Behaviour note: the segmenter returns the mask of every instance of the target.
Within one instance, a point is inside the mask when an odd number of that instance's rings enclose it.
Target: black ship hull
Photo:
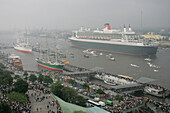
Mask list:
[[[126,45],[110,44],[101,43],[93,42],[88,42],[75,40],[71,40],[72,44],[72,46],[77,47],[84,49],[90,49],[98,51],[110,52],[115,53],[125,54],[134,55],[147,56],[152,55],[156,55],[157,49],[159,47],[155,46],[136,46]]]

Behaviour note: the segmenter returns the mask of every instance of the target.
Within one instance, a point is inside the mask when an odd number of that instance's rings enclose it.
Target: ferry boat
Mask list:
[[[95,75],[95,79],[96,78],[103,81],[107,84],[111,84],[109,85],[113,84],[114,86],[114,84],[117,85],[115,84],[122,85],[131,84],[135,84],[136,83],[133,79],[132,77],[121,75],[112,75],[103,73],[99,73]]]
[[[28,39],[27,41],[23,40],[19,40],[15,45],[14,43],[14,48],[15,50],[27,53],[32,53],[32,48],[30,44],[28,43]]]
[[[144,89],[145,92],[151,95],[159,97],[163,97],[164,98],[169,95],[169,92],[163,88],[159,87],[161,88],[149,87],[151,86],[146,86]]]
[[[83,27],[81,27],[81,29],[77,31],[73,31],[73,35],[70,39],[71,42],[73,47],[78,47],[84,49],[88,49],[100,51],[108,52],[125,54],[134,55],[156,55],[157,50],[158,46],[159,43],[157,41],[149,39],[147,39],[136,33],[131,29],[130,24],[128,31],[124,25],[124,30],[115,29],[111,29],[111,26],[107,23],[106,25],[105,23],[105,28],[101,30],[97,29],[97,30],[92,31],[89,29],[83,29]]]

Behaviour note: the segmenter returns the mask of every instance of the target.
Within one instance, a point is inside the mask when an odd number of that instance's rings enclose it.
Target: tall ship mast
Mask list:
[[[57,57],[56,58],[57,54],[56,56],[57,53],[55,48],[55,61],[51,61],[49,57],[49,51],[47,48],[47,59],[49,60],[45,61],[45,58],[44,60],[40,54],[40,58],[39,56],[36,60],[39,66],[52,70],[63,72],[63,70],[64,64],[59,63]],[[41,46],[40,48],[40,53],[41,51]],[[55,43],[56,45],[56,42]],[[56,46],[55,47],[56,49]]]
[[[14,44],[14,48],[15,50],[27,53],[32,53],[32,48],[30,44],[28,42],[28,37],[25,41],[25,39],[21,39],[17,40],[17,42],[18,43]]]
[[[139,34],[136,33],[132,30],[130,24],[128,29],[124,26],[123,30],[117,29],[111,29],[111,27],[107,22],[105,25],[105,28],[101,30],[98,29],[93,31],[88,28],[89,29],[83,29],[83,27],[80,28],[82,29],[75,31],[73,31],[73,35],[70,39],[72,43],[72,46],[77,47],[84,49],[90,49],[100,51],[116,53],[134,55],[156,55],[157,49],[159,44],[157,41],[149,39],[146,39]]]

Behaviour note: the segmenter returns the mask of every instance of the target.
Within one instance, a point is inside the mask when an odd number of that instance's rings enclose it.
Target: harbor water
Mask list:
[[[152,59],[151,63],[160,67],[157,72],[153,71],[156,69],[149,67],[148,63],[147,65],[148,61],[143,60],[148,57],[140,56],[134,56],[119,54],[112,54],[112,55],[115,59],[115,61],[107,60],[109,59],[105,56],[109,54],[110,53],[103,53],[103,55],[94,56],[90,55],[89,54],[89,58],[85,58],[84,55],[83,50],[78,48],[71,47],[71,42],[67,39],[57,39],[56,44],[57,42],[57,48],[59,48],[62,50],[63,54],[66,54],[66,58],[61,58],[70,62],[71,65],[82,67],[89,69],[91,69],[95,67],[100,67],[104,69],[102,71],[114,74],[120,74],[129,76],[135,78],[133,79],[137,79],[141,77],[146,77],[150,78],[155,79],[155,82],[151,82],[154,84],[157,84],[165,87],[169,89],[170,89],[170,48],[159,48],[157,53],[156,56],[150,58]],[[38,71],[42,68],[39,68],[35,60],[36,57],[39,56],[39,53],[34,51],[30,54],[17,51],[12,48],[8,49],[1,49],[0,51],[3,52],[11,54],[13,53],[20,56],[22,60],[24,70],[27,70]],[[41,48],[45,49],[47,45],[51,50],[54,50],[55,44],[55,40],[52,38],[47,38],[49,39],[37,37],[29,37],[29,41],[31,45],[35,47],[39,47],[41,44]],[[15,43],[19,36],[15,35],[0,35],[0,43],[5,45],[12,46],[14,42]],[[133,67],[129,64],[134,64],[140,66],[138,67]],[[170,103],[170,99],[167,99],[163,101]],[[70,54],[74,54],[74,58],[70,56]],[[98,55],[101,52],[97,52]]]

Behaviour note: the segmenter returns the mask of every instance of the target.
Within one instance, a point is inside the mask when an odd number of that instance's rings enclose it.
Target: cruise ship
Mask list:
[[[81,27],[81,29],[77,31],[73,31],[73,35],[70,39],[71,43],[72,41],[72,46],[77,47],[84,49],[90,49],[98,51],[102,51],[107,52],[124,54],[135,55],[147,55],[145,56],[152,55],[156,55],[157,49],[159,44],[157,41],[149,39],[147,39],[136,33],[131,29],[130,24],[128,29],[127,29],[124,24],[124,28],[122,30],[120,29],[111,29],[111,26],[107,23],[106,25],[105,23],[105,28],[101,30],[98,29],[93,31],[88,28],[89,29],[83,29],[83,27]]]
[[[15,50],[27,53],[32,53],[32,49],[31,45],[28,44],[28,39],[27,41],[23,40],[19,40],[15,45],[14,43],[14,48]]]

